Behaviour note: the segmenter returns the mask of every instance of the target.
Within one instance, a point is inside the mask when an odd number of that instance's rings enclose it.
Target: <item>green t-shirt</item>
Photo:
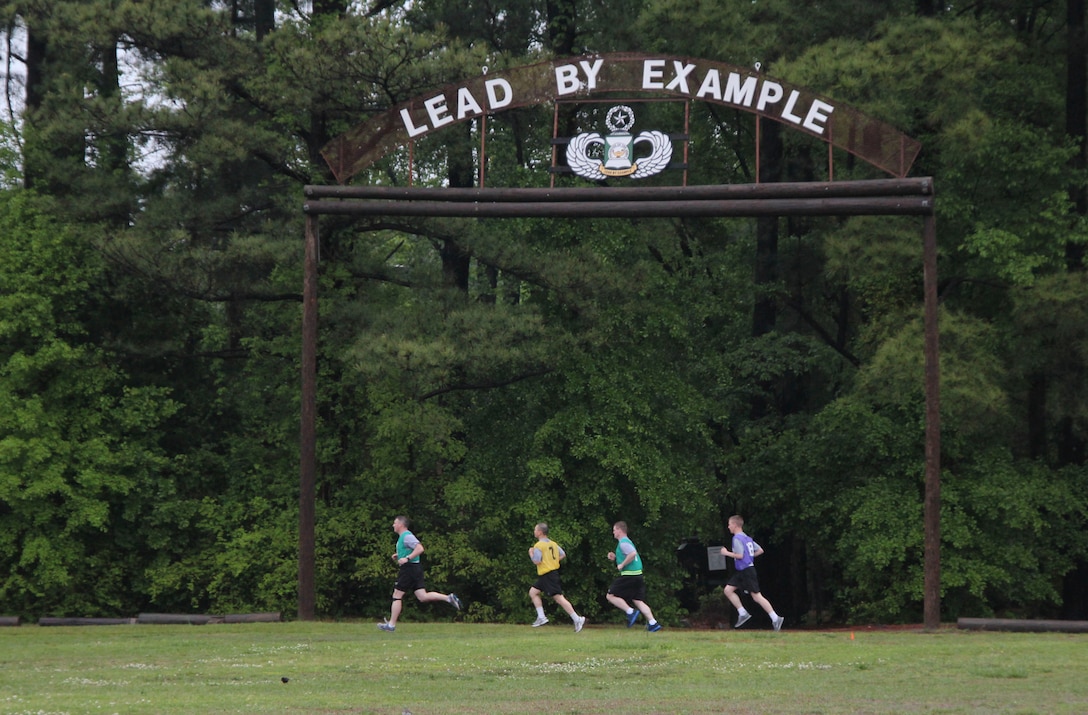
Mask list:
[[[628,537],[624,537],[618,540],[617,547],[615,552],[617,564],[622,563],[630,553],[634,552],[636,557],[621,571],[621,575],[640,575],[643,571],[643,567],[640,556],[632,541]]]
[[[410,531],[406,531],[399,535],[396,547],[398,558],[407,558],[420,542]],[[417,556],[408,562],[410,563],[419,563],[421,559]]]

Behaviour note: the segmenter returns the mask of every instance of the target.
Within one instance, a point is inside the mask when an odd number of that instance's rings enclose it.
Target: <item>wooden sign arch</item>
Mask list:
[[[327,144],[321,152],[338,183],[344,183],[391,152],[452,124],[479,119],[516,108],[560,101],[638,95],[701,101],[733,108],[781,123],[847,152],[894,177],[906,178],[921,148],[920,143],[886,123],[839,102],[750,68],[704,59],[630,53],[605,53],[558,59],[487,73],[436,89],[395,106],[350,129]]]
[[[641,93],[719,103],[792,126],[853,155],[896,178],[882,180],[688,187],[523,189],[433,189],[339,186],[306,186],[301,373],[298,618],[305,621],[315,618],[315,545],[317,298],[320,214],[483,217],[550,216],[561,217],[864,215],[914,215],[923,218],[925,397],[924,618],[927,631],[940,626],[940,466],[937,259],[933,179],[906,179],[921,145],[889,125],[836,102],[749,69],[707,60],[630,54],[603,54],[553,60],[473,78],[403,103],[351,129],[327,145],[321,152],[341,185],[395,149],[449,125],[532,104]]]

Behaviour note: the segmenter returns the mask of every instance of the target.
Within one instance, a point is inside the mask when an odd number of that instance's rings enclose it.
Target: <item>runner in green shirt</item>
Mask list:
[[[627,628],[632,627],[637,620],[640,612],[646,618],[648,631],[655,632],[661,630],[662,626],[654,617],[649,605],[645,603],[646,586],[644,581],[642,561],[634,544],[628,537],[628,530],[625,521],[617,521],[613,527],[613,535],[617,540],[616,551],[607,553],[609,560],[615,563],[619,574],[610,587],[606,595],[607,600],[626,614]]]
[[[448,594],[426,591],[420,557],[424,550],[423,544],[408,530],[408,518],[404,516],[396,516],[393,522],[393,530],[398,536],[395,553],[391,557],[400,567],[393,591],[390,617],[377,626],[384,631],[393,632],[402,610],[402,599],[406,593],[412,592],[420,602],[446,601],[456,609],[461,611],[462,603],[454,593]]]

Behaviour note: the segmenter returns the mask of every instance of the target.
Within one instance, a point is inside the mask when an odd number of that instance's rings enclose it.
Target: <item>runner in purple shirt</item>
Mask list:
[[[740,516],[735,514],[728,519],[728,528],[732,536],[731,550],[723,546],[720,554],[734,559],[736,569],[724,589],[724,594],[738,611],[738,617],[734,628],[739,628],[751,618],[751,614],[745,609],[737,593],[738,589],[749,593],[754,601],[764,609],[770,617],[774,630],[779,631],[785,619],[778,615],[771,604],[761,593],[754,561],[755,557],[763,554],[763,549],[753,539],[743,532],[744,519]]]

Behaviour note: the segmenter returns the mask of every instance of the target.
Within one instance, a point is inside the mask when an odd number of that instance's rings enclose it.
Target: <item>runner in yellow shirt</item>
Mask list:
[[[561,561],[565,556],[564,550],[555,542],[548,539],[548,524],[539,522],[534,529],[534,535],[537,541],[529,550],[529,557],[536,566],[538,577],[528,592],[538,616],[531,626],[538,627],[549,622],[544,613],[541,593],[548,595],[565,610],[572,620],[576,634],[581,631],[586,621],[585,617],[578,615],[574,607],[563,594],[559,570]]]

